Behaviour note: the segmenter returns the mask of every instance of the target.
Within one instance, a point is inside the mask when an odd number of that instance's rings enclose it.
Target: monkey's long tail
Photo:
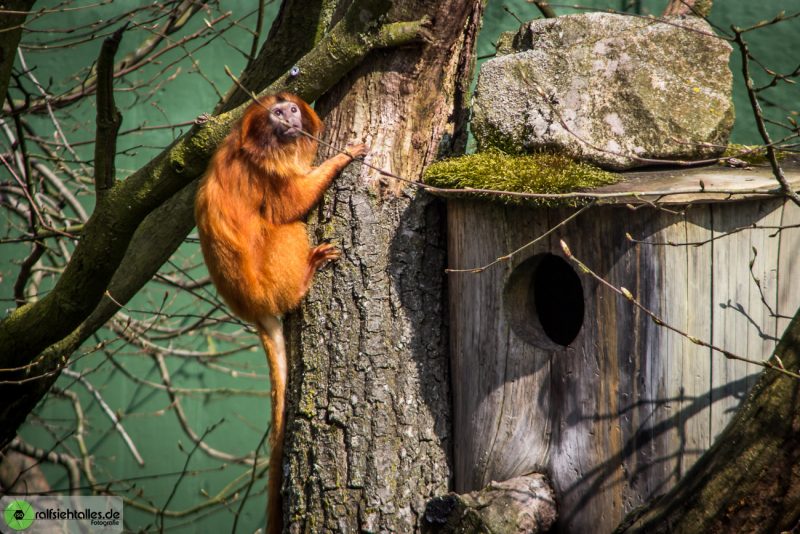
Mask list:
[[[281,497],[283,449],[285,428],[285,396],[288,374],[286,350],[281,321],[277,317],[268,315],[261,318],[257,326],[260,338],[264,347],[269,365],[272,402],[272,423],[270,439],[271,448],[269,467],[267,519],[268,534],[280,534],[282,530],[282,501]]]

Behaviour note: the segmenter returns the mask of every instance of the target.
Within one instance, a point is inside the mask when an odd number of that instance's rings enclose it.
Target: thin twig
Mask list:
[[[46,461],[63,466],[68,472],[70,488],[78,488],[80,484],[80,473],[77,460],[70,455],[63,453],[58,453],[53,450],[46,450],[39,448],[27,443],[18,436],[9,443],[9,448],[16,451],[41,461]]]
[[[757,247],[753,246],[752,251],[753,254],[749,262],[749,270],[752,280],[758,289],[761,301],[769,313],[771,317],[775,318],[792,319],[790,317],[776,313],[772,307],[768,302],[761,283],[761,279],[756,274],[754,268],[758,253]]]
[[[735,36],[735,41],[739,47],[742,59],[742,71],[748,95],[756,123],[759,133],[766,144],[766,149],[767,157],[775,177],[785,195],[791,199],[794,203],[800,206],[800,195],[794,191],[785,176],[782,168],[778,162],[776,152],[772,144],[771,139],[764,122],[764,116],[750,74],[749,66],[750,54],[748,46],[742,36],[744,31],[732,26]]]
[[[18,49],[17,51],[20,64],[26,75],[33,83],[42,96],[49,116],[57,133],[63,144],[64,148],[79,162],[81,161],[75,150],[71,146],[61,127],[60,123],[56,117],[51,102],[52,97],[41,84],[33,73],[28,67],[21,49]]]
[[[76,425],[75,438],[78,443],[78,447],[83,461],[83,468],[84,474],[94,489],[97,483],[93,471],[91,457],[89,450],[85,440],[85,418],[79,395],[73,391],[69,390],[63,390],[54,385],[51,391],[56,394],[64,396],[71,401],[76,418]]]
[[[263,446],[267,439],[271,431],[271,423],[262,435],[262,436],[254,452],[254,462],[251,471],[251,478],[244,495],[237,510],[234,514],[234,521],[231,530],[231,534],[236,534],[239,519],[255,482],[256,478],[258,463],[258,455],[259,451]]]
[[[503,256],[498,257],[493,261],[481,267],[468,269],[445,269],[445,273],[480,273],[492,266],[501,262],[507,261],[520,252],[540,241],[554,232],[559,228],[565,225],[576,218],[595,204],[593,202],[582,207],[577,211],[554,226],[550,228],[545,232],[536,238],[523,245],[517,249]]]
[[[777,236],[784,230],[796,228],[800,228],[800,223],[786,225],[758,225],[754,224],[736,227],[724,232],[702,240],[677,242],[671,241],[640,240],[635,238],[629,233],[625,234],[627,240],[633,243],[651,246],[660,246],[681,247],[686,246],[699,247],[718,240],[723,239],[740,232],[748,230],[776,230],[767,236],[771,238]]]
[[[255,462],[253,458],[249,456],[237,456],[223,452],[208,445],[204,440],[204,436],[198,436],[190,426],[182,407],[181,402],[171,384],[170,374],[163,356],[159,354],[151,355],[155,361],[161,375],[162,382],[167,388],[168,395],[172,404],[172,408],[176,415],[181,426],[186,434],[192,442],[210,457],[229,462],[248,465],[253,465]]]
[[[251,49],[248,57],[248,61],[246,69],[250,67],[257,56],[259,41],[261,36],[264,17],[266,0],[259,0],[257,16],[256,17],[256,22],[253,34],[253,39],[251,45]]]
[[[204,442],[205,437],[214,431],[224,420],[224,418],[216,423],[206,428],[202,435],[187,456],[182,470],[170,494],[159,511],[158,517],[159,533],[163,534],[164,530],[164,513],[168,508],[170,503],[176,494],[179,486],[188,471],[188,466],[191,460],[198,448],[199,444]]]
[[[79,382],[92,394],[104,413],[109,417],[113,424],[114,428],[120,435],[130,451],[134,458],[140,466],[144,466],[145,463],[132,439],[123,426],[113,409],[106,403],[101,394],[83,375],[68,368],[64,368],[61,373],[72,378]]]

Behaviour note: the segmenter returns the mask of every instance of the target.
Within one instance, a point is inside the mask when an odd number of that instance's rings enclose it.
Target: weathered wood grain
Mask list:
[[[593,193],[620,193],[629,192],[632,196],[623,196],[602,200],[607,203],[639,203],[646,201],[662,204],[680,204],[718,202],[749,199],[759,199],[780,194],[779,184],[775,179],[769,164],[764,163],[741,168],[728,167],[716,165],[682,168],[674,168],[623,173],[624,179],[618,183],[594,189]],[[800,188],[800,161],[793,158],[782,162],[789,182],[795,190]]]
[[[517,399],[543,394],[547,385],[540,377],[548,373],[549,354],[528,344],[509,344],[509,329],[498,295],[502,294],[504,281],[510,271],[509,266],[504,265],[484,273],[481,284],[474,284],[475,274],[455,273],[450,275],[450,315],[462,318],[460,335],[451,338],[453,355],[451,362],[453,375],[454,397],[461,401],[454,403],[454,414],[462,423],[454,427],[456,470],[463,475],[456,478],[455,489],[458,493],[481,487],[493,479],[511,478],[512,474],[528,473],[546,464],[548,439],[525,443],[516,438],[522,433],[549,437],[551,419],[538,402],[517,403]],[[449,267],[484,265],[496,257],[491,255],[499,246],[510,249],[522,244],[512,229],[506,226],[506,209],[497,205],[491,210],[482,210],[482,203],[462,202],[448,207],[449,257],[459,259]],[[504,454],[492,454],[496,448]],[[538,228],[532,227],[528,230],[535,233]],[[538,224],[541,230],[545,223]]]
[[[736,229],[758,221],[758,202],[745,202],[738,204],[723,204],[712,206],[713,241],[711,245],[712,251],[712,342],[724,349],[741,355],[757,359],[761,355],[748,353],[749,331],[752,325],[749,298],[751,283],[748,265],[751,255],[751,231],[731,232]],[[710,421],[712,442],[724,428],[733,412],[746,392],[749,381],[748,374],[759,372],[745,363],[712,355],[711,392],[712,416]]]
[[[778,235],[779,241],[777,283],[777,305],[775,311],[779,316],[776,325],[775,336],[780,337],[788,325],[795,312],[800,306],[800,210],[793,203],[786,201],[783,206],[781,217],[781,226],[787,228]]]
[[[779,266],[779,255],[780,239],[772,229],[762,231],[750,231],[751,261],[749,291],[749,304],[750,324],[748,330],[748,353],[757,355],[757,357],[765,357],[773,352],[779,339],[779,335],[774,335],[778,325],[775,313],[777,306],[777,277]],[[757,224],[764,227],[780,227],[785,202],[780,199],[758,203]],[[751,370],[748,374],[748,391],[755,383],[758,375]],[[800,292],[799,286],[794,292]]]
[[[558,496],[559,514],[556,532],[610,532],[629,510],[672,487],[727,423],[760,368],[723,357],[661,327],[590,277],[581,276],[585,306],[583,328],[568,347],[555,348],[510,325],[525,319],[523,307],[510,310],[506,283],[514,269],[538,253],[562,254],[558,242],[564,238],[574,255],[614,285],[626,287],[648,308],[678,329],[754,360],[770,356],[779,324],[764,304],[753,275],[759,279],[766,303],[789,316],[800,303],[800,290],[790,285],[800,278],[794,259],[800,252],[800,228],[788,229],[773,238],[774,229],[752,227],[800,222],[800,208],[775,198],[732,203],[696,204],[670,212],[648,208],[633,211],[617,206],[594,207],[525,252],[480,274],[450,274],[452,379],[454,384],[455,486],[458,493],[479,489],[493,480],[505,480],[541,468],[551,477]],[[450,268],[476,268],[531,241],[575,211],[567,208],[508,208],[489,202],[450,200],[448,206]],[[751,273],[749,264],[754,246],[758,252]],[[638,242],[626,240],[627,232]]]
[[[680,401],[678,410],[678,439],[680,443],[678,472],[680,477],[711,444],[710,427],[711,411],[707,409],[709,397],[713,352],[708,348],[700,346],[681,336],[679,342],[668,348],[678,350],[683,365],[677,390]],[[677,263],[673,283],[667,285],[667,300],[671,301],[667,308],[675,311],[667,315],[667,319],[682,327],[684,331],[701,339],[710,340],[713,312],[711,288],[713,272],[711,244],[701,246],[675,247],[686,257],[686,269],[683,273]],[[676,243],[703,243],[712,237],[711,206],[705,204],[688,207],[684,219],[685,236],[683,240]],[[674,299],[668,293],[679,289],[685,293],[681,296],[675,294]],[[673,341],[676,336],[672,335],[667,338]],[[686,279],[679,279],[682,274]]]

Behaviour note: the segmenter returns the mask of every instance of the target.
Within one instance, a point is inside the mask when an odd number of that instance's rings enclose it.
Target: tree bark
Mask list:
[[[451,440],[444,277],[445,257],[442,203],[399,181],[382,182],[375,171],[354,163],[335,183],[324,205],[315,214],[315,239],[330,239],[343,250],[343,259],[319,275],[300,313],[290,319],[290,343],[292,358],[284,492],[284,517],[289,532],[417,532],[427,498],[447,492],[451,476]],[[339,146],[358,139],[371,146],[367,162],[411,180],[419,180],[423,167],[442,155],[463,151],[465,141],[466,95],[474,63],[474,49],[483,6],[482,0],[449,0],[438,2],[397,0],[387,14],[390,21],[431,20],[432,41],[426,45],[375,53],[317,103],[327,126],[326,139]]]
[[[800,383],[777,372],[766,370],[734,418],[712,446],[670,492],[649,505],[630,514],[616,532],[621,533],[726,533],[730,532],[773,533],[793,530],[800,526],[800,390]],[[786,369],[800,369],[800,311],[798,311],[784,333],[775,351]]]

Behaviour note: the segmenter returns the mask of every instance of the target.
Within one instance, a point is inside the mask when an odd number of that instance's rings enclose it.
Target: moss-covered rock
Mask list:
[[[509,155],[498,149],[492,148],[486,151],[441,161],[433,164],[426,169],[424,177],[425,182],[436,187],[462,189],[467,188],[530,193],[568,193],[614,183],[620,179],[620,175],[608,172],[589,164],[577,162],[568,156],[544,152],[526,155]],[[554,202],[541,199],[525,199],[518,197],[492,195],[486,194],[487,198],[513,203],[527,202],[552,204]],[[576,199],[569,202],[576,203]]]
[[[669,19],[669,23],[651,19],[603,13],[592,13],[537,20],[524,24],[508,45],[509,36],[504,39],[503,52],[510,48],[516,51],[483,63],[474,100],[472,128],[481,150],[493,145],[507,151],[522,152],[549,149],[614,170],[620,170],[653,164],[646,159],[669,160],[699,160],[717,156],[727,143],[734,117],[731,95],[732,77],[728,64],[731,48],[728,43],[714,36],[712,28],[702,19],[695,17]]]

